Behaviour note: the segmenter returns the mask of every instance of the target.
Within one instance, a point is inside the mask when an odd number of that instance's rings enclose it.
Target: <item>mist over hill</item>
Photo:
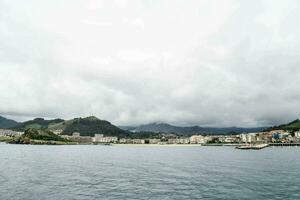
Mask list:
[[[135,126],[126,126],[120,127],[126,130],[128,130],[134,132],[146,131],[157,132],[174,133],[182,135],[203,134],[209,134],[207,135],[214,134],[231,134],[246,133],[262,131],[263,130],[267,128],[265,127],[246,128],[240,127],[226,127],[222,128],[212,127],[190,126],[183,127],[171,125],[166,123],[149,123],[151,124],[147,124],[134,127]]]
[[[187,136],[195,134],[210,135],[231,134],[235,134],[257,132],[267,130],[272,130],[281,129],[295,131],[300,129],[300,120],[297,119],[289,123],[271,127],[255,127],[251,128],[237,127],[213,127],[191,126],[178,126],[165,123],[153,123],[136,126],[122,126],[118,127],[112,124],[108,121],[99,119],[93,116],[82,118],[81,117],[68,120],[60,119],[49,119],[37,118],[19,123],[13,120],[5,118],[0,116],[0,129],[10,129],[18,131],[25,131],[28,129],[40,129],[49,130],[54,132],[59,131],[63,134],[70,135],[74,132],[79,132],[83,136],[94,136],[94,134],[103,134],[107,136],[128,137],[139,137],[139,132],[143,135],[151,137],[160,133],[170,133],[178,135]]]

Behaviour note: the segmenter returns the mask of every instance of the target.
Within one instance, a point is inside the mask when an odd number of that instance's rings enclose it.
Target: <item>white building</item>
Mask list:
[[[149,139],[149,144],[157,144],[161,142],[161,139]]]
[[[143,139],[133,139],[132,142],[134,144],[145,144],[145,140]]]
[[[0,135],[3,136],[19,136],[23,134],[25,133],[23,132],[14,131],[5,129],[0,129]]]
[[[204,136],[200,135],[194,135],[190,137],[190,143],[193,144],[202,144],[206,143],[205,138]]]
[[[118,139],[117,137],[104,137],[104,135],[102,134],[95,134],[93,138],[93,142],[104,143],[115,143],[119,140]]]
[[[168,143],[171,144],[189,144],[190,143],[190,139],[188,138],[170,138],[172,139],[168,139]]]
[[[61,129],[57,129],[59,130],[51,130],[54,134],[59,135],[64,131]]]
[[[80,133],[78,132],[73,132],[72,135],[74,137],[80,137]]]
[[[242,142],[247,143],[251,143],[256,142],[256,134],[258,133],[249,133],[247,134],[241,134],[240,137]]]
[[[296,138],[300,138],[300,131],[297,131],[294,133]]]

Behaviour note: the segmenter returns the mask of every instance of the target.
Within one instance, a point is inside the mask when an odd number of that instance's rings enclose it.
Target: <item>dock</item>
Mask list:
[[[269,144],[252,144],[250,145],[251,144],[247,145],[237,146],[236,149],[245,150],[260,150],[265,148],[269,146]]]

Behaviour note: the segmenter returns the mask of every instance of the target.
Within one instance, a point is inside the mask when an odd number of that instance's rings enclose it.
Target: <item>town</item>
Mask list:
[[[230,135],[203,135],[199,134],[188,137],[179,136],[174,134],[168,133],[162,133],[160,138],[150,138],[146,139],[130,138],[120,138],[113,136],[106,136],[103,134],[94,134],[94,137],[88,136],[81,136],[79,132],[75,132],[71,135],[61,135],[62,131],[52,131],[63,138],[76,144],[149,144],[168,145],[175,144],[180,145],[184,144],[186,145],[191,144],[219,146],[226,145],[260,144],[266,144],[276,146],[276,145],[287,146],[296,146],[300,145],[300,131],[291,132],[284,130],[275,130],[253,133],[246,133]],[[0,138],[2,139],[14,137],[18,137],[24,134],[24,132],[20,132],[9,130],[4,129],[0,129]]]

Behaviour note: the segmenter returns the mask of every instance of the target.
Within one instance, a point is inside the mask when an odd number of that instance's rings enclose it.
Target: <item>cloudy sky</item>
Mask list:
[[[269,125],[287,122],[300,117],[300,2],[296,0],[262,0],[240,1],[228,0],[217,1],[211,0],[89,0],[0,0],[0,114],[20,121],[34,117],[57,118],[68,118],[93,115],[110,121],[118,125],[134,125],[152,122],[166,122],[179,125],[230,126],[243,126],[248,127]]]

